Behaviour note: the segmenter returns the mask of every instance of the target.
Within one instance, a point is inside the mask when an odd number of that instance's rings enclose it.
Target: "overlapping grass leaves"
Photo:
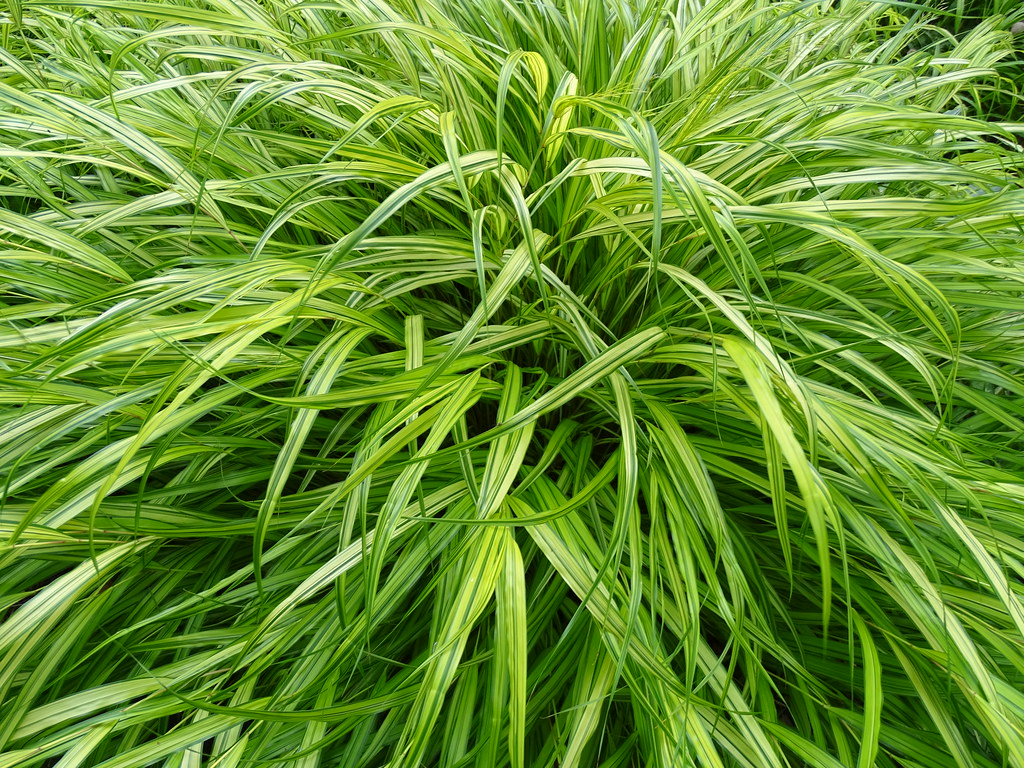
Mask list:
[[[1019,125],[970,118],[972,98],[1009,48],[1005,24],[989,18],[935,58],[914,43],[933,34],[923,10],[879,2],[562,2],[126,2],[21,0],[5,10],[0,68],[0,339],[3,507],[0,511],[0,766],[229,768],[235,766],[1024,766],[1024,409]]]

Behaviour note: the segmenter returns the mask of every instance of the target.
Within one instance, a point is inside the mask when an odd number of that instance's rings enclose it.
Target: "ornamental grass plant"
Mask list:
[[[981,97],[1013,88],[998,75],[1014,44],[1005,15],[953,29],[930,7],[880,0],[6,0],[0,29],[0,768],[680,768],[1024,768],[1024,124],[975,109]]]

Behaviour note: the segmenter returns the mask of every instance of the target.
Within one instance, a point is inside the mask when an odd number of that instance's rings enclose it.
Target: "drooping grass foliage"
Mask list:
[[[935,19],[934,31],[921,45],[938,55],[956,45],[956,36],[979,24],[988,23],[993,16],[1004,16],[1004,26],[1010,30],[1014,37],[1011,53],[996,65],[992,80],[993,87],[981,88],[968,99],[967,106],[971,113],[998,121],[1014,120],[1018,122],[1024,120],[1024,30],[1024,5],[1017,0],[930,0],[927,4]],[[901,23],[906,19],[900,16],[891,23]],[[1018,144],[1024,149],[1024,141],[1018,136]]]
[[[1012,45],[1007,18],[991,16],[962,34],[942,33],[929,9],[863,0],[8,0],[0,25],[0,768],[410,767],[1024,767],[1024,202],[1019,124],[981,120],[972,107]]]

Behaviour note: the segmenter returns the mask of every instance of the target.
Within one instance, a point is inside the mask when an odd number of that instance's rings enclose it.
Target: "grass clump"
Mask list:
[[[920,44],[935,37],[927,13],[902,3],[741,0],[418,0],[16,1],[4,10],[0,59],[0,478],[0,768],[504,766],[1024,767],[1024,291],[1020,125],[972,117],[971,104],[1013,44],[1003,19],[985,19],[934,56]]]

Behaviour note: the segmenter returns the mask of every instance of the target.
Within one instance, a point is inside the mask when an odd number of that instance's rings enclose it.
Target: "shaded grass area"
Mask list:
[[[1020,122],[978,108],[1014,48],[1006,17],[992,15],[946,35],[930,10],[890,2],[369,0],[365,2],[22,0],[4,10],[0,56],[0,768],[539,766],[1024,767],[1024,294]]]
[[[927,4],[929,13],[933,15],[935,24],[941,31],[933,44],[933,52],[948,48],[949,40],[965,34],[979,24],[995,22],[1012,33],[1012,49],[1008,56],[996,65],[995,71],[986,88],[982,88],[970,97],[967,107],[970,113],[995,121],[1013,121],[1020,123],[1024,118],[1024,111],[1021,106],[1024,100],[1020,85],[1024,82],[1024,6],[1014,0],[939,0]],[[1018,134],[1018,145],[1024,147],[1024,143]]]

